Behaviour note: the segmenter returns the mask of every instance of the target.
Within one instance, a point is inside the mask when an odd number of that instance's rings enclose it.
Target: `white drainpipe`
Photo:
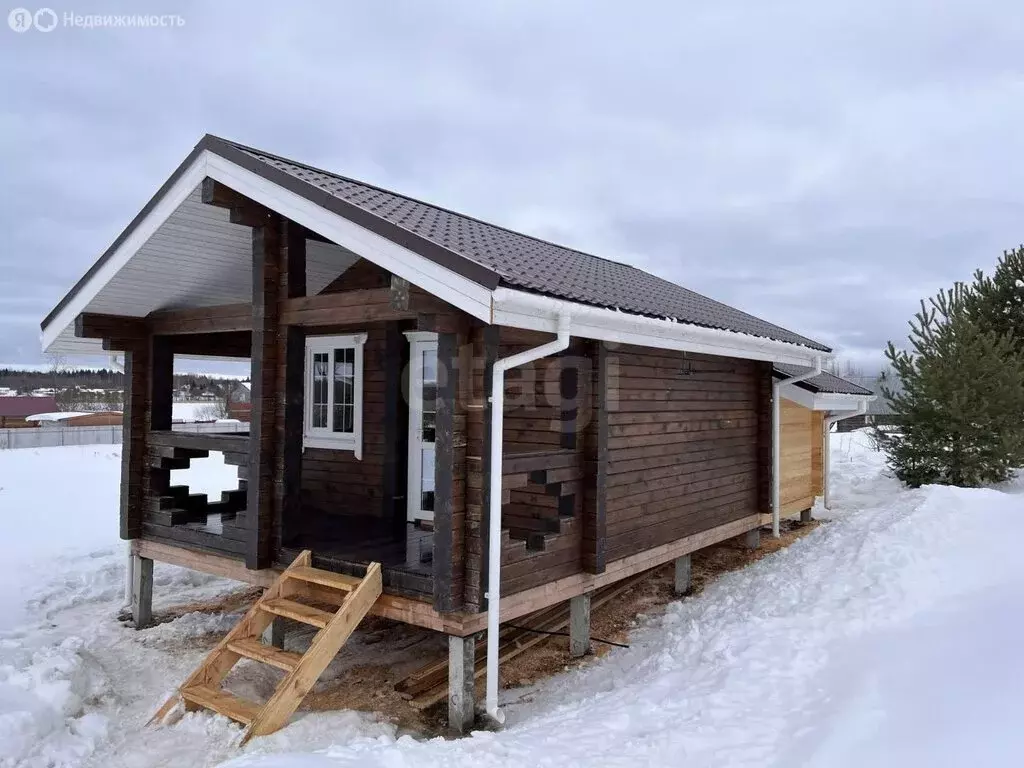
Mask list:
[[[860,405],[857,410],[826,418],[823,423],[824,434],[823,447],[823,504],[826,509],[831,509],[830,482],[830,440],[831,428],[840,420],[863,415],[867,412],[868,403],[866,399],[861,401]]]
[[[570,338],[570,319],[568,314],[559,314],[558,319],[557,338],[550,342],[494,362],[493,367],[491,402],[489,535],[488,590],[485,595],[488,601],[486,690],[486,713],[498,723],[504,723],[504,713],[498,708],[498,671],[500,608],[501,542],[502,522],[501,518],[504,375],[505,371],[564,350],[568,347]]]
[[[780,405],[780,393],[782,385],[793,384],[821,374],[822,370],[822,357],[817,357],[813,368],[805,373],[781,380],[773,379],[772,394],[772,534],[777,539],[780,535],[781,504],[780,499],[781,446],[780,427],[781,414]]]

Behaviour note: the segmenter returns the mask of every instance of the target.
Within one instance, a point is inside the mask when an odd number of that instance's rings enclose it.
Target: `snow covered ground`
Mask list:
[[[188,640],[228,628],[234,617],[191,614],[138,633],[113,620],[121,603],[123,546],[116,539],[117,447],[7,451],[0,454],[0,521],[5,526],[0,561],[4,608],[19,607],[20,617],[0,630],[0,766],[98,765],[119,766],[219,765],[276,768],[486,766],[1015,766],[1024,764],[1024,659],[1018,649],[1024,626],[1024,559],[1017,554],[1024,527],[1024,483],[986,491],[931,487],[910,491],[884,475],[883,459],[856,433],[833,440],[834,501],[830,522],[791,546],[713,584],[697,597],[672,604],[665,615],[646,621],[632,637],[632,646],[532,689],[507,692],[507,727],[457,741],[419,740],[365,714],[346,712],[304,715],[280,732],[237,750],[238,728],[210,714],[188,715],[174,727],[143,729],[144,720],[203,655]],[[174,568],[157,566],[156,607],[221,594],[232,584]],[[23,530],[31,523],[46,527],[45,533]]]

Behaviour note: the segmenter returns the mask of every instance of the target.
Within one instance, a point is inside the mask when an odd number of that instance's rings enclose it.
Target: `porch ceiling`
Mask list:
[[[251,301],[251,227],[230,223],[229,210],[201,203],[201,187],[197,186],[86,306],[82,311],[138,317],[157,310],[210,306]],[[359,257],[346,248],[317,240],[307,240],[307,285],[311,293],[319,292],[355,262]],[[75,338],[73,324],[68,324],[45,351],[76,355],[106,355],[100,340]]]

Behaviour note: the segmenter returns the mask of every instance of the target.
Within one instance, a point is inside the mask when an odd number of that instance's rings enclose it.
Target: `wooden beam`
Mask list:
[[[142,535],[142,525],[146,496],[146,472],[145,465],[150,365],[150,351],[148,345],[126,351],[124,359],[124,379],[125,393],[123,409],[123,422],[121,460],[120,510],[120,538],[125,539],[135,539]]]
[[[205,307],[162,310],[151,313],[145,318],[150,333],[161,335],[217,333],[249,331],[253,328],[252,317],[252,306],[248,303],[233,304]]]
[[[180,355],[193,355],[247,358],[251,355],[251,331],[230,331],[221,333],[182,334],[170,337],[170,342],[174,353]]]
[[[406,324],[398,321],[388,322],[385,333],[384,368],[385,381],[384,442],[384,459],[382,469],[382,516],[393,523],[392,528],[395,537],[400,540],[405,538],[407,525],[407,483],[409,436],[408,422],[409,414],[408,402],[405,394],[408,390],[408,375],[410,355],[410,345],[403,334]]]
[[[230,222],[247,226],[260,226],[273,219],[275,213],[214,179],[206,177],[202,185],[202,203],[230,210]],[[293,225],[302,231],[305,239],[328,243],[333,242],[318,234],[302,228],[298,225]]]
[[[606,568],[607,483],[609,427],[608,414],[609,405],[608,364],[608,352],[603,342],[595,341],[590,344],[591,375],[589,380],[590,410],[589,422],[584,431],[584,464],[585,472],[582,520],[583,570],[596,574],[602,573]]]
[[[268,567],[271,561],[271,541],[274,518],[274,468],[276,407],[276,376],[279,351],[278,339],[279,283],[281,263],[281,234],[279,221],[268,225],[254,228],[252,234],[252,275],[253,295],[251,307],[252,348],[251,359],[251,401],[249,457],[249,480],[247,490],[247,522],[249,527],[245,561],[248,569],[262,569]]]
[[[142,318],[93,313],[82,313],[76,316],[74,325],[76,338],[110,339],[130,340],[136,343],[146,338],[148,332],[146,323]]]
[[[277,486],[277,515],[278,535],[281,542],[290,541],[301,515],[301,487],[303,446],[305,331],[301,326],[289,326],[282,329],[284,378],[283,407],[281,418],[283,430],[281,478]],[[303,298],[306,293],[306,249],[305,230],[299,224],[285,220],[284,229],[280,296],[290,299]]]
[[[439,612],[451,612],[461,608],[464,600],[465,493],[458,493],[466,476],[466,399],[460,396],[467,388],[460,385],[460,377],[469,374],[460,363],[460,351],[465,345],[466,337],[452,332],[438,335],[437,362],[438,383],[436,396],[434,541],[433,570],[434,606]],[[418,489],[409,489],[409,493],[415,493]]]

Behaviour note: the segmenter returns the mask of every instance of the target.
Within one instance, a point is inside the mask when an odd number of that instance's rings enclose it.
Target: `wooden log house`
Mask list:
[[[144,623],[153,559],[266,586],[303,549],[320,568],[359,576],[371,560],[382,563],[384,591],[372,613],[449,634],[454,656],[466,660],[492,609],[502,622],[572,599],[574,634],[584,630],[580,601],[595,590],[702,548],[738,535],[753,540],[772,504],[772,364],[812,366],[831,351],[823,345],[636,269],[553,244],[234,142],[206,135],[124,231],[42,323],[44,349],[70,354],[124,353],[126,379],[120,529],[136,558],[138,624]],[[171,430],[171,381],[176,356],[249,360],[252,378],[250,431],[246,434],[182,434]],[[238,482],[213,500],[171,483],[171,472],[217,451],[238,470]],[[565,348],[505,372],[501,414],[492,413],[496,362],[551,341],[562,327]],[[473,713],[473,678],[452,673],[452,716],[468,723]]]

